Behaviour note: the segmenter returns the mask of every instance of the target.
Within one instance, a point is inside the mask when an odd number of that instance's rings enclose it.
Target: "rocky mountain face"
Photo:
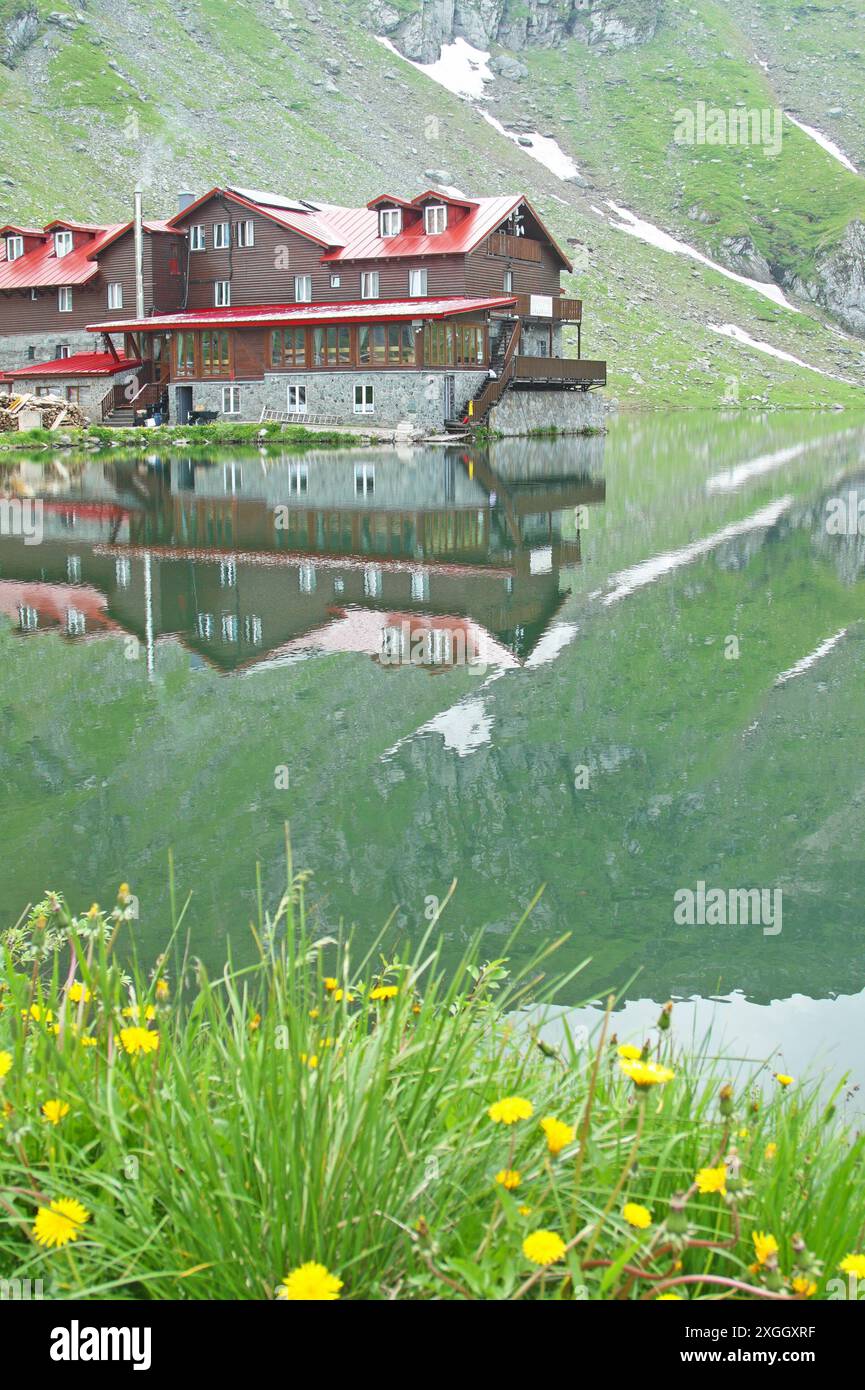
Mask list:
[[[442,46],[461,36],[473,46],[487,50],[493,43],[517,52],[532,46],[552,47],[573,38],[590,47],[603,50],[619,49],[646,41],[654,36],[663,18],[665,0],[552,0],[423,0],[408,16],[386,0],[373,0],[368,12],[373,30],[390,38],[405,56],[425,64],[437,60]],[[515,75],[513,60],[499,59],[501,75]]]

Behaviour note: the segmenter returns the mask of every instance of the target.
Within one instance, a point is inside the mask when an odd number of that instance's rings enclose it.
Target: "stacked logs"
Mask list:
[[[34,411],[41,415],[41,428],[50,429],[55,427],[78,428],[88,428],[88,418],[77,404],[65,400],[58,396],[13,395],[0,393],[0,432],[16,431],[21,428],[21,415]]]

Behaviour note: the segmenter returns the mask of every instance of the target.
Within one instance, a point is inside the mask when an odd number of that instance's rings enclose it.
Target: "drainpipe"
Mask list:
[[[134,242],[135,266],[136,318],[142,320],[145,314],[144,299],[143,252],[142,189],[136,188],[134,196]]]

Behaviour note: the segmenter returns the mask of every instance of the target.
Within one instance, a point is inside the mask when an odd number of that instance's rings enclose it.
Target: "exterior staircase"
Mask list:
[[[521,336],[521,321],[517,319],[509,335],[503,334],[491,359],[491,366],[496,375],[483,382],[474,396],[458,414],[445,422],[445,429],[450,433],[463,432],[468,428],[476,427],[483,424],[491,408],[497,403],[513,378],[516,358]],[[463,420],[466,415],[469,421]]]

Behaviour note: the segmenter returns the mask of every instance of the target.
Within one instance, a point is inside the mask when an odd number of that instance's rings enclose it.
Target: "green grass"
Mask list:
[[[294,425],[214,423],[196,426],[163,426],[150,428],[120,429],[103,426],[55,431],[39,428],[0,435],[0,453],[24,450],[39,445],[59,446],[58,435],[63,435],[72,441],[72,447],[82,447],[87,441],[116,446],[124,453],[157,447],[175,447],[182,443],[185,447],[202,448],[216,445],[249,444],[332,447],[357,447],[362,442],[360,436],[339,431],[317,431]]]
[[[354,1299],[638,1299],[670,1291],[686,1299],[791,1297],[792,1279],[803,1278],[819,1297],[839,1296],[838,1265],[864,1243],[863,1140],[846,1132],[832,1098],[799,1079],[784,1089],[768,1075],[682,1046],[665,1010],[642,1055],[671,1071],[670,1080],[641,1089],[623,1074],[609,1012],[598,1036],[585,1041],[562,1026],[557,1043],[540,1039],[535,1026],[562,981],[549,974],[556,943],[547,944],[509,976],[507,958],[521,924],[517,923],[498,960],[479,965],[475,942],[445,979],[434,944],[447,898],[410,956],[355,955],[350,940],[315,933],[305,914],[304,875],[293,875],[289,861],[285,893],[271,916],[260,904],[252,925],[258,960],[241,970],[229,962],[213,979],[183,952],[183,912],[179,912],[157,962],[136,959],[136,900],[121,888],[114,909],[73,915],[60,898],[49,897],[6,936],[0,1048],[9,1064],[0,1087],[0,1276],[43,1280],[47,1297],[102,1299],[270,1299],[290,1270],[318,1261],[342,1281],[342,1297]],[[63,1197],[82,1203],[89,1217],[63,1249],[45,1249],[32,1239],[37,1212]],[[559,1257],[545,1268],[531,1261],[523,1242],[539,1230],[559,1237]],[[511,1095],[530,1103],[513,1124],[495,1122],[489,1107]],[[134,1055],[128,1052],[136,1007],[156,1048]],[[697,1191],[696,1173],[726,1166],[726,1193]],[[550,1115],[569,1127],[559,1153],[549,1149],[540,1121]],[[774,1236],[778,1251],[754,1266],[756,1232]],[[652,1224],[638,1230],[623,1217],[626,1202],[647,1208]],[[55,1126],[40,1111],[54,1098],[70,1107]],[[520,1185],[507,1191],[495,1175],[515,1169]]]

